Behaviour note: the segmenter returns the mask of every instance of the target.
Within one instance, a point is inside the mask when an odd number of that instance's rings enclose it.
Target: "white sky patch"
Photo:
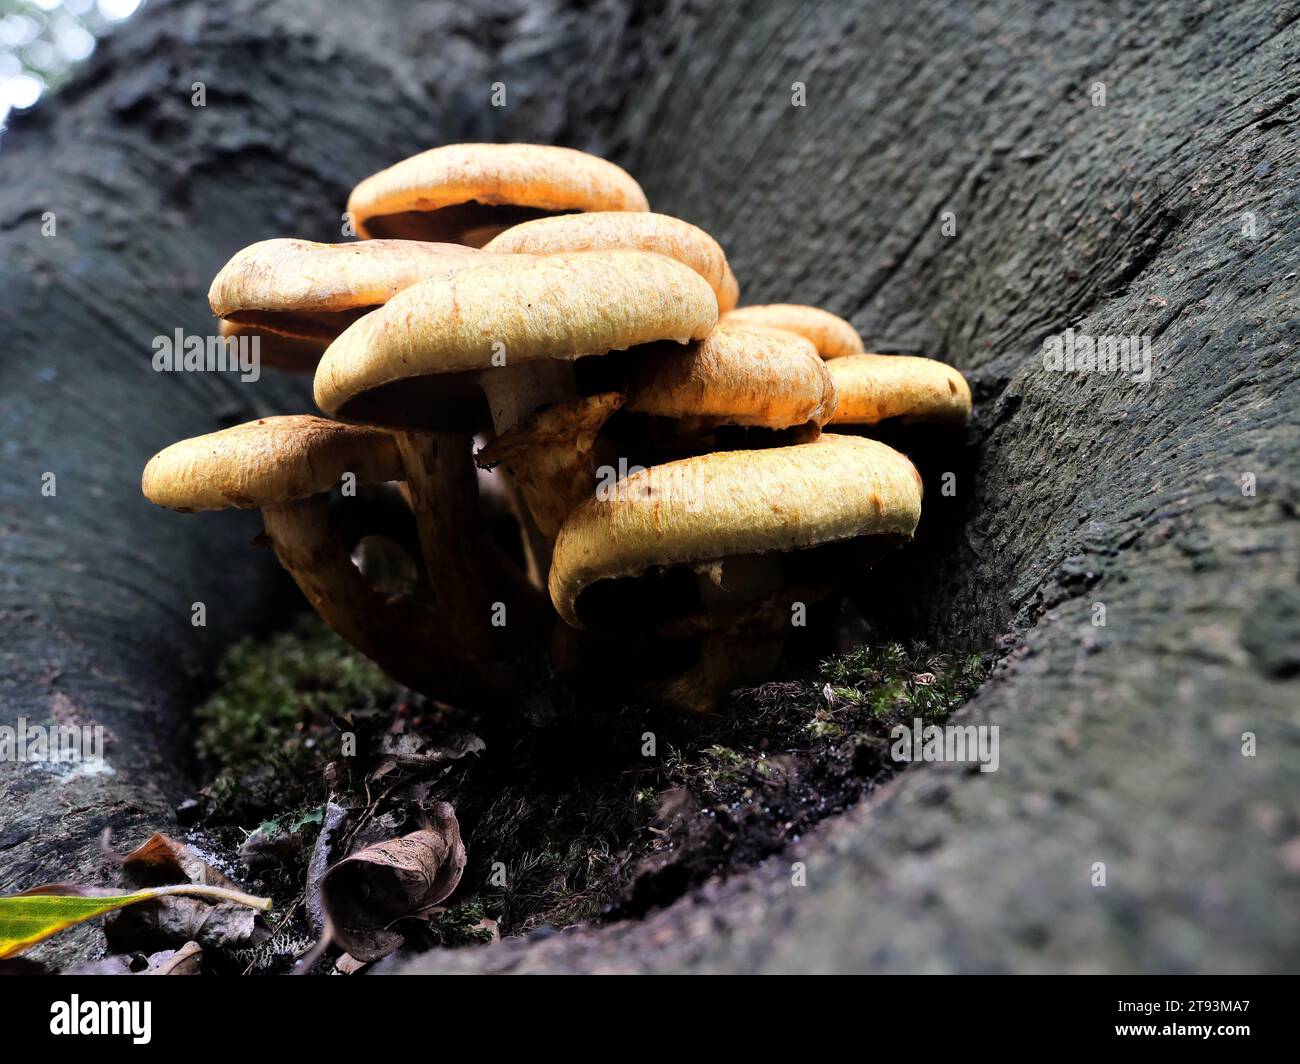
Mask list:
[[[128,17],[139,7],[141,0],[97,0],[97,5],[100,12],[104,17],[115,21],[119,21]]]
[[[39,99],[45,87],[40,79],[30,74],[22,73],[10,78],[0,85],[0,108],[6,110],[32,107]]]
[[[59,22],[55,29],[54,33],[58,48],[71,61],[80,61],[89,57],[95,46],[95,38],[87,29],[70,20],[64,19]]]

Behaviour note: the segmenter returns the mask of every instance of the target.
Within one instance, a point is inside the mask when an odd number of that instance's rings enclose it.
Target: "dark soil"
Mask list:
[[[889,730],[898,722],[938,722],[969,697],[987,673],[987,658],[895,643],[865,644],[809,668],[803,678],[739,691],[719,715],[697,719],[630,705],[585,707],[561,690],[546,693],[547,720],[530,720],[527,712],[469,715],[437,705],[392,684],[312,617],[268,641],[240,643],[225,659],[223,685],[201,710],[200,750],[211,780],[188,812],[196,841],[227,856],[253,888],[273,895],[279,920],[258,948],[228,959],[232,969],[283,971],[314,936],[306,914],[307,868],[329,802],[340,808],[344,825],[331,836],[331,861],[368,841],[414,831],[434,801],[453,804],[470,857],[460,886],[433,921],[405,921],[408,949],[488,941],[492,920],[501,935],[543,934],[577,923],[631,918],[668,903],[709,878],[748,866],[782,850],[819,821],[854,804],[902,767],[890,758]],[[344,735],[356,735],[356,756],[339,756]],[[871,637],[859,620],[853,639]]]

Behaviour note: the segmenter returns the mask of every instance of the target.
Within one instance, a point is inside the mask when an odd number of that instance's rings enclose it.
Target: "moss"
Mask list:
[[[752,762],[745,755],[722,744],[714,743],[703,750],[701,759],[692,766],[711,787],[717,787],[738,780]],[[685,770],[688,763],[679,759],[673,763]]]
[[[265,760],[268,753],[290,754],[303,742],[305,722],[376,705],[399,689],[376,665],[337,636],[314,615],[302,615],[289,630],[266,639],[247,638],[227,652],[219,668],[218,689],[196,712],[200,725],[198,749],[204,759],[230,769]]]
[[[492,932],[486,927],[480,926],[483,920],[492,918],[481,903],[472,902],[453,905],[433,916],[429,922],[429,930],[435,945],[446,947],[456,947],[475,944],[486,944],[493,940]]]
[[[928,724],[940,720],[968,698],[985,676],[984,658],[933,654],[925,648],[886,645],[827,660],[808,681],[771,683],[739,694],[726,712],[707,718],[685,718],[627,706],[584,722],[581,737],[553,731],[531,736],[511,752],[517,759],[491,814],[471,824],[472,848],[503,856],[527,846],[510,864],[510,886],[503,896],[506,933],[518,933],[542,923],[563,926],[607,912],[625,916],[671,900],[696,881],[775,852],[816,821],[850,805],[879,780],[901,768],[887,759],[887,735],[894,724],[920,715]],[[557,793],[518,769],[543,764],[561,771],[564,789]],[[657,735],[660,758],[640,757],[641,736],[647,729]],[[666,852],[670,871],[656,875]],[[638,894],[638,883],[649,879],[652,887]]]
[[[324,805],[309,804],[299,809],[267,820],[265,820],[248,834],[260,833],[270,839],[281,834],[295,835],[304,829],[314,827],[318,829],[323,822],[325,809]]]
[[[318,821],[326,790],[321,770],[338,745],[331,716],[356,721],[360,749],[347,780],[334,776],[335,800],[356,810],[369,800],[364,788],[348,787],[382,760],[371,742],[398,718],[405,732],[435,740],[442,729],[469,729],[486,740],[484,752],[448,763],[428,784],[429,800],[448,800],[456,810],[470,859],[460,889],[429,931],[433,944],[462,945],[491,937],[478,923],[490,913],[506,935],[639,912],[671,900],[703,879],[775,853],[816,822],[852,804],[901,767],[888,758],[888,734],[894,724],[920,717],[928,724],[943,720],[983,682],[988,662],[979,655],[955,655],[894,643],[860,648],[824,661],[802,679],[770,683],[735,694],[727,710],[711,717],[685,717],[624,704],[553,713],[544,727],[507,708],[476,718],[441,709],[403,691],[312,617],[272,640],[244,642],[230,652],[222,668],[223,684],[201,709],[200,751],[216,776],[208,790],[215,813],[247,832],[262,821],[267,835],[303,833]],[[372,811],[406,823],[414,812],[395,798]],[[646,731],[655,733],[658,756],[642,756]],[[383,792],[406,793],[390,771]],[[301,868],[285,877],[300,883]]]
[[[460,783],[460,793],[454,798],[471,858],[465,882],[490,883],[493,866],[499,862],[506,870],[505,884],[482,890],[481,897],[493,904],[503,920],[503,931],[516,934],[543,925],[560,927],[593,919],[612,902],[619,885],[613,873],[630,840],[647,821],[659,794],[659,787],[631,788],[620,777],[629,767],[617,759],[606,760],[586,775],[565,771],[567,791],[545,771],[563,756],[543,741],[543,746],[515,747],[513,764],[481,764]],[[503,770],[513,776],[513,781],[502,781],[496,772]],[[490,804],[480,812],[477,802],[490,797]]]
[[[855,707],[865,704],[879,718],[910,714],[927,719],[928,723],[945,717],[969,698],[987,674],[988,661],[985,655],[932,653],[923,643],[909,647],[893,643],[875,647],[865,646],[823,662],[819,668],[836,701]]]
[[[808,732],[816,739],[833,740],[841,738],[844,732],[843,727],[830,718],[829,714],[820,710],[807,725]]]
[[[290,628],[269,638],[247,638],[230,649],[220,663],[217,690],[195,711],[198,724],[197,751],[212,777],[206,792],[217,819],[239,822],[263,809],[277,819],[294,810],[318,807],[323,797],[319,772],[337,749],[337,732],[330,719],[392,704],[402,691],[375,664],[340,638],[314,615],[301,615]],[[251,832],[255,821],[243,825]]]

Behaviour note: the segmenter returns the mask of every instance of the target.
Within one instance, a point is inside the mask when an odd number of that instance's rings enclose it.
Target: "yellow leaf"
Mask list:
[[[168,895],[178,894],[240,904],[263,910],[271,908],[271,900],[216,886],[188,884],[150,888],[123,894],[94,896],[87,893],[87,889],[67,884],[48,884],[14,896],[0,897],[0,959],[11,957],[67,928],[120,908]]]

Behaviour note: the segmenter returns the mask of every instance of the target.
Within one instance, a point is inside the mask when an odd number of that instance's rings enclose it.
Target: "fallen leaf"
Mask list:
[[[325,811],[323,806],[298,816],[272,819],[263,823],[245,840],[240,850],[240,859],[250,875],[256,878],[287,866],[296,866],[302,858],[307,844],[308,828],[322,825]]]
[[[141,954],[112,954],[62,972],[61,974],[71,976],[129,976],[141,973],[147,966],[147,959]]]
[[[245,840],[240,849],[240,861],[249,876],[254,879],[262,878],[267,874],[290,865],[300,857],[302,844],[300,838],[281,832],[272,835],[260,829],[255,831]]]
[[[364,968],[367,963],[351,956],[350,954],[344,953],[335,960],[335,970],[338,974],[345,975],[352,975]]]
[[[204,900],[184,897],[158,899],[156,904],[135,907],[110,914],[104,922],[105,939],[109,949],[118,952],[152,952],[180,947],[192,939],[205,948],[220,950],[241,948],[252,940],[257,930],[256,913],[250,909],[225,903],[211,904]]]
[[[467,859],[454,811],[448,803],[440,803],[433,809],[428,827],[408,835],[372,844],[331,866],[320,881],[321,899],[330,938],[353,957],[362,961],[377,961],[403,944],[403,936],[390,928],[396,921],[425,914],[450,895],[458,885]]]
[[[181,882],[212,885],[237,890],[237,884],[213,867],[190,846],[157,832],[123,859],[123,870],[135,881],[145,885],[158,885]]]
[[[0,959],[10,957],[73,926],[113,911],[155,899],[178,895],[228,902],[260,910],[270,909],[272,902],[267,898],[260,898],[218,886],[188,883],[147,889],[126,893],[104,892],[99,889],[66,884],[44,884],[17,895],[0,897]]]
[[[177,950],[151,956],[149,968],[142,975],[200,975],[202,950],[198,942],[190,941]]]
[[[114,953],[63,972],[64,975],[123,976],[144,975],[193,975],[200,974],[201,949],[197,943],[191,942],[180,948],[160,951],[147,956],[140,952]]]
[[[193,940],[200,948],[223,949],[242,947],[253,937],[256,925],[254,912],[248,908],[227,904],[215,904],[188,897],[174,897],[159,900],[153,904],[110,914],[104,924],[105,937],[110,949],[119,952],[147,953],[174,950]],[[239,886],[216,868],[192,846],[157,832],[122,859],[123,871],[133,882],[145,886],[190,882],[239,891]]]
[[[468,731],[458,731],[432,739],[416,733],[387,733],[380,739],[379,754],[384,758],[371,774],[372,779],[380,778],[395,767],[415,771],[434,768],[482,751],[487,747],[480,737]]]
[[[326,806],[322,826],[314,845],[308,867],[305,895],[305,906],[309,924],[317,940],[324,936],[326,920],[322,903],[320,885],[330,866],[333,851],[338,835],[346,820],[346,811],[331,800]]]

